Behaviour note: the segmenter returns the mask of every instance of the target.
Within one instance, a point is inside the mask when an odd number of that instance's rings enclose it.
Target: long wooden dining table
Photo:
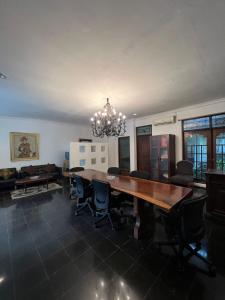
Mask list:
[[[78,175],[86,179],[91,182],[94,179],[101,180],[110,184],[111,188],[117,191],[126,193],[133,196],[134,202],[134,215],[136,218],[136,222],[134,228],[134,239],[141,239],[143,235],[146,230],[145,225],[148,221],[148,214],[146,214],[146,203],[153,204],[167,212],[168,212],[176,205],[181,201],[188,197],[192,195],[192,189],[190,188],[182,187],[170,184],[154,181],[136,178],[128,176],[121,175],[115,176],[110,176],[106,173],[99,171],[91,169],[86,169],[86,170],[74,173],[67,173],[68,177]]]

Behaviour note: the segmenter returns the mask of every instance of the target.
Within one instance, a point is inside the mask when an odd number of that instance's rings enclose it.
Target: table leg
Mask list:
[[[155,224],[153,206],[145,201],[136,197],[134,197],[134,215],[136,218],[136,222],[134,228],[134,238],[138,240],[143,239],[148,239],[154,234]]]

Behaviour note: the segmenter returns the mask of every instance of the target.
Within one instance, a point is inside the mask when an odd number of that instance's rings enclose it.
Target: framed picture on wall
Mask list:
[[[39,160],[39,143],[40,139],[39,134],[35,133],[27,133],[15,132],[11,132],[10,135],[10,151],[11,161],[18,161],[35,160]]]

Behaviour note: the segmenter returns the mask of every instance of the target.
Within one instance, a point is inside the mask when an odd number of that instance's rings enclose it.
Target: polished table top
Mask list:
[[[159,182],[136,178],[128,176],[118,175],[120,176],[110,176],[106,173],[90,169],[86,169],[86,170],[74,173],[71,173],[71,176],[78,175],[90,181],[94,179],[101,180],[110,183],[112,188],[118,191],[124,192],[138,198],[142,199],[159,207],[163,209],[168,211],[176,204],[180,201],[192,194],[192,189]],[[69,176],[69,172],[67,175]]]

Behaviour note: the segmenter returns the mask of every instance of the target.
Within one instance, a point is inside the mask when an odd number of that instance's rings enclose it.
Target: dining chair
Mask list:
[[[76,197],[75,190],[76,192],[76,182],[74,177],[70,177],[70,183],[72,187],[71,186],[70,196],[69,194],[70,199],[73,199],[73,197]],[[70,169],[69,168],[69,172],[75,172],[73,173],[77,172],[84,171],[84,168],[82,167],[75,167]]]
[[[115,199],[111,193],[111,188],[109,183],[103,181],[97,180],[92,180],[93,192],[93,200],[96,218],[95,225],[96,227],[102,220],[106,219],[108,220],[113,230],[115,229],[112,219],[111,212],[112,214],[112,209],[115,208],[119,209],[120,205],[120,202]]]
[[[111,175],[116,175],[114,176],[119,175],[121,174],[121,172],[120,168],[116,167],[109,167],[107,171],[108,174]]]
[[[76,217],[80,212],[80,211],[88,207],[92,215],[93,215],[92,198],[93,190],[91,185],[89,181],[77,175],[75,175],[74,178],[76,183],[75,192],[75,193],[77,200],[76,208],[75,213]]]
[[[150,179],[150,173],[145,171],[141,171],[135,170],[133,171],[131,171],[129,175],[129,176],[142,179]]]
[[[194,179],[193,176],[193,163],[190,161],[186,160],[182,160],[177,163],[176,172],[175,170],[175,175],[171,176],[169,180],[171,181],[169,182],[176,185],[185,186],[192,186],[193,184]]]
[[[192,256],[195,256],[202,261],[208,266],[210,274],[215,276],[215,267],[205,256],[201,244],[201,240],[205,237],[204,209],[204,205],[208,195],[204,192],[195,191],[191,197],[186,199],[168,213],[161,211],[162,222],[164,226],[167,237],[167,241],[160,241],[155,243],[159,248],[160,250],[162,246],[171,246],[177,258],[180,267],[183,268],[185,262],[189,261]],[[185,251],[189,253],[185,255]]]

